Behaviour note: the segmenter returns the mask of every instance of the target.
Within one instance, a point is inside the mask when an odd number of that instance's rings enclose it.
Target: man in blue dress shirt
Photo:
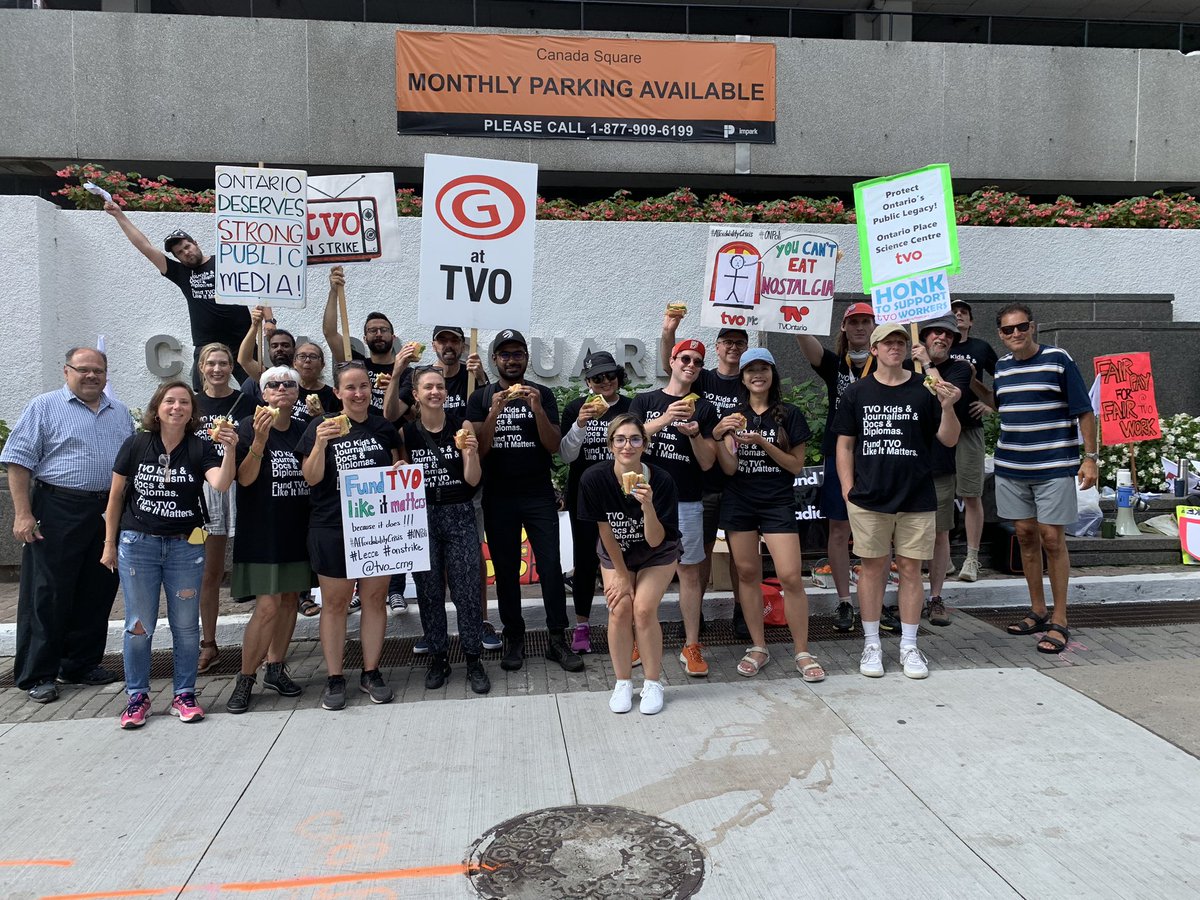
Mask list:
[[[6,465],[14,510],[14,536],[23,543],[14,670],[15,681],[35,702],[48,703],[59,698],[56,683],[105,684],[117,680],[117,674],[100,666],[106,644],[107,624],[118,584],[117,575],[100,565],[104,536],[104,516],[116,453],[134,430],[128,408],[103,394],[107,381],[107,357],[90,348],[74,348],[66,354],[63,388],[34,398],[20,416],[0,456]]]

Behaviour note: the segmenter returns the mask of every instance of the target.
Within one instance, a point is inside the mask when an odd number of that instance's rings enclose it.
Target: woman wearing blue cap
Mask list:
[[[752,678],[771,658],[765,644],[761,591],[762,565],[759,553],[759,534],[766,543],[783,589],[787,619],[794,643],[794,664],[806,682],[824,681],[825,672],[808,650],[808,603],[803,584],[801,549],[795,516],[793,486],[795,477],[805,466],[805,444],[812,434],[799,408],[782,402],[779,375],[771,352],[757,347],[741,355],[740,405],[714,427],[720,465],[729,478],[723,495],[720,520],[736,566],[740,586],[739,599],[753,643],[737,666],[738,674]]]

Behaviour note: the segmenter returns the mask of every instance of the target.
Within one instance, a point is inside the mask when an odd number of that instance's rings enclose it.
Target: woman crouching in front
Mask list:
[[[609,706],[614,713],[628,712],[632,706],[631,663],[635,633],[643,664],[644,680],[639,708],[643,714],[657,714],[663,707],[662,664],[662,633],[657,613],[662,597],[675,572],[680,554],[677,493],[673,480],[664,470],[642,464],[646,435],[642,421],[632,414],[622,414],[613,419],[608,428],[608,442],[614,458],[613,465],[595,465],[585,473],[580,483],[577,515],[585,521],[597,522],[599,531],[598,552],[609,616],[608,641],[616,682]]]
[[[205,718],[195,696],[200,637],[200,593],[205,564],[205,522],[208,517],[202,487],[206,483],[220,493],[228,490],[234,478],[236,431],[227,427],[214,429],[214,439],[224,445],[225,455],[219,458],[214,445],[194,436],[199,425],[194,394],[184,382],[170,380],[156,390],[141,420],[145,431],[128,438],[116,457],[106,518],[106,540],[101,562],[110,569],[118,568],[124,600],[125,619],[123,655],[128,701],[119,723],[125,729],[141,728],[152,711],[149,690],[152,639],[157,621],[161,593],[165,589],[173,650],[173,699],[169,711],[187,723]]]

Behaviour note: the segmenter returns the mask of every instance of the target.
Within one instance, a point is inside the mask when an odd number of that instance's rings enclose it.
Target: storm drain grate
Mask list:
[[[704,880],[704,854],[694,838],[674,823],[622,807],[589,805],[549,808],[519,815],[492,828],[473,845],[468,856],[468,876],[479,897],[491,900],[510,898],[593,898],[641,900],[683,900],[696,894]]]
[[[1071,628],[1130,628],[1200,623],[1200,601],[1164,601],[1151,603],[1100,604],[1071,604],[1068,608],[1068,619]],[[1022,619],[1022,610],[1009,608],[962,608],[958,610],[1002,630],[1009,624]]]

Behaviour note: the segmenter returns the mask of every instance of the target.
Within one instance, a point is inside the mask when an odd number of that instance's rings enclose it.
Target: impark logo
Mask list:
[[[456,234],[474,240],[494,240],[513,234],[523,223],[527,213],[525,204],[518,190],[506,182],[489,175],[468,175],[451,180],[439,191],[435,203],[436,214],[444,226]]]

